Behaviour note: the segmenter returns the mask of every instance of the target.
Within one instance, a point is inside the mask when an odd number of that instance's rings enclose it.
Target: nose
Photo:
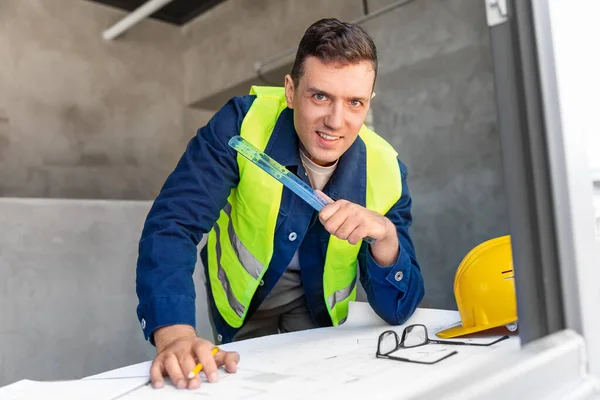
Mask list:
[[[328,113],[324,121],[325,125],[329,128],[333,130],[340,130],[343,126],[344,117],[343,112],[344,114],[343,105],[340,103],[333,103],[330,108]]]

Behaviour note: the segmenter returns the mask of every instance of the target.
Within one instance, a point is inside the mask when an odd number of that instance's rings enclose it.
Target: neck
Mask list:
[[[315,158],[309,153],[301,142],[300,143],[300,151],[309,159],[317,165],[325,167],[333,165],[338,161],[336,160],[332,162],[326,162],[319,160]]]

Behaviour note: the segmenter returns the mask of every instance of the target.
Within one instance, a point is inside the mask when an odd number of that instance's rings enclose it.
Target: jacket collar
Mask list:
[[[358,137],[347,151],[341,156],[335,171],[324,190],[326,194],[335,200],[344,199],[362,206],[366,206],[366,148],[362,138]],[[299,140],[294,127],[293,109],[285,108],[281,113],[277,121],[269,141],[266,147],[265,152],[278,162],[287,167],[295,167],[300,177],[304,175],[304,170],[299,153]]]

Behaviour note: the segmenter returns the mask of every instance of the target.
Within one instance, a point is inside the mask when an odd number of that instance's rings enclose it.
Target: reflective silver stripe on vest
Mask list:
[[[255,279],[259,278],[263,269],[263,265],[255,258],[243,244],[235,232],[231,218],[231,214],[232,206],[228,201],[223,210],[227,215],[229,219],[228,228],[228,235],[234,251],[243,268]]]
[[[342,289],[335,292],[328,298],[328,301],[330,308],[331,311],[337,303],[342,301],[349,297],[353,290],[357,279],[356,274],[351,284],[345,288]]]
[[[222,252],[220,242],[220,229],[217,223],[214,227],[216,238],[216,260],[218,268],[218,278],[225,292],[230,306],[240,318],[243,316],[245,308],[237,299],[233,293],[226,273],[221,264],[221,256]]]

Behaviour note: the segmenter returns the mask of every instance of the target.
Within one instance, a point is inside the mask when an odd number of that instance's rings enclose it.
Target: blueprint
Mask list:
[[[516,336],[488,347],[431,344],[410,349],[397,350],[396,355],[414,360],[428,360],[453,351],[458,353],[433,365],[416,364],[375,357],[379,335],[386,330],[395,330],[400,336],[405,326],[417,323],[426,325],[433,340],[436,332],[460,321],[457,311],[420,309],[402,326],[389,326],[376,315],[367,303],[351,302],[348,320],[341,326],[275,335],[222,345],[222,349],[240,352],[240,361],[237,373],[229,374],[221,368],[219,382],[209,384],[202,374],[202,386],[197,390],[176,389],[167,378],[162,389],[153,389],[149,383],[150,361],[103,373],[79,381],[61,382],[47,382],[21,381],[22,387],[17,386],[9,393],[0,387],[0,398],[10,400],[33,398],[29,394],[54,388],[59,398],[91,398],[99,400],[168,399],[274,399],[329,398],[347,395],[374,398],[409,398],[430,387],[434,383],[441,383],[468,371],[496,354],[519,350],[519,340]],[[484,337],[468,339],[490,342],[498,337]],[[91,396],[86,396],[85,390],[89,390]]]

